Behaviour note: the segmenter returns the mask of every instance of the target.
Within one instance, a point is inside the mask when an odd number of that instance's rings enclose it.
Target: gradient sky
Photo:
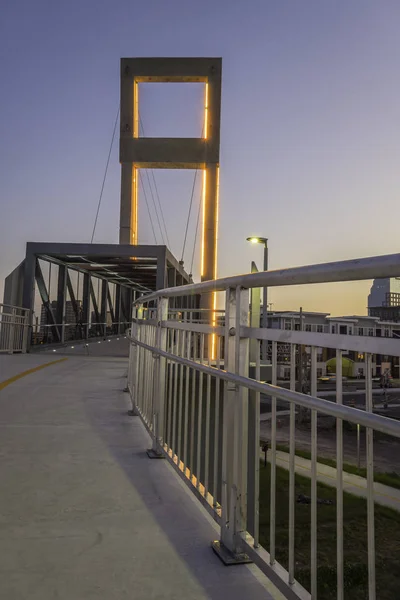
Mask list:
[[[252,258],[262,265],[262,249],[245,243],[246,235],[257,234],[269,237],[270,269],[396,252],[399,244],[400,136],[400,35],[400,3],[396,0],[259,0],[204,0],[198,3],[187,0],[108,1],[72,0],[68,2],[3,0],[0,21],[1,105],[0,124],[0,296],[4,277],[24,256],[25,241],[90,241],[109,144],[119,100],[119,59],[123,56],[223,56],[219,275],[247,272]],[[146,135],[199,135],[202,127],[201,92],[198,85],[155,86],[143,86],[141,111]],[[270,297],[276,309],[303,309],[338,313],[364,314],[369,284],[365,283],[271,290]],[[155,172],[173,252],[179,259],[193,178],[193,172]],[[120,170],[117,139],[114,145],[95,240],[113,243],[118,242]],[[139,236],[142,243],[154,243],[142,195]],[[194,227],[192,221],[185,264],[189,269]],[[194,201],[197,209],[198,189]]]

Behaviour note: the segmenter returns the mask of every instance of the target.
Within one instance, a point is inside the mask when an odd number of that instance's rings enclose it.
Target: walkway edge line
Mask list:
[[[34,373],[52,365],[66,361],[69,358],[65,357],[65,358],[60,359],[46,363],[30,369],[22,372],[0,383],[0,391],[12,383],[26,376]]]

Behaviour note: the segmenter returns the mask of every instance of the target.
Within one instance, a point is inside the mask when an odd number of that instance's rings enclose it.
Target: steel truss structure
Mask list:
[[[23,307],[29,312],[31,332],[27,346],[62,344],[74,340],[85,340],[95,336],[118,335],[129,327],[134,302],[141,296],[165,287],[186,285],[191,282],[188,274],[165,246],[144,246],[97,244],[54,243],[27,243],[25,261],[6,278],[5,295],[6,303]],[[189,298],[181,299],[176,302],[174,308],[187,307],[195,310],[200,300],[192,293]]]

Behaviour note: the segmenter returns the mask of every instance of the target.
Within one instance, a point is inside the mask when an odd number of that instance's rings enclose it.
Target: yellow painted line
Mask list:
[[[399,504],[399,498],[391,496],[387,494],[381,493],[374,489],[375,498],[377,496],[382,498],[386,498],[394,501]],[[318,462],[317,465],[317,478],[327,478],[331,479],[335,481],[337,480],[336,476],[330,475],[320,471],[318,473]],[[343,484],[358,488],[364,490],[366,493],[367,488],[355,482],[351,482],[343,481]],[[295,463],[295,467],[305,470],[308,473],[310,473],[310,479],[311,477],[311,469],[299,463]],[[277,461],[281,461],[285,463],[289,464],[289,461],[281,457],[277,457]],[[343,471],[344,476],[347,472]],[[384,485],[383,483],[379,485]]]
[[[66,361],[68,358],[63,358],[57,360],[46,363],[33,368],[22,372],[0,383],[0,391],[9,385],[22,378],[26,376],[41,370],[49,366]]]

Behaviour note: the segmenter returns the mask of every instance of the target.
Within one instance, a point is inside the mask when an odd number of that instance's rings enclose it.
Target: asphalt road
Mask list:
[[[373,388],[373,399],[375,408],[375,412],[393,418],[400,418],[400,388],[392,388],[388,390],[388,404],[386,409],[383,405],[383,390],[379,387]],[[364,409],[366,400],[365,394],[365,390],[353,390],[353,393],[344,393],[343,400],[344,404],[350,405],[360,409]],[[334,402],[336,401],[336,395],[334,390],[326,390],[325,387],[318,389],[318,397]],[[260,411],[262,415],[271,411],[271,397],[266,395],[261,395],[261,402]],[[281,400],[277,400],[277,410],[288,410],[289,404]],[[344,392],[349,392],[347,388]]]

